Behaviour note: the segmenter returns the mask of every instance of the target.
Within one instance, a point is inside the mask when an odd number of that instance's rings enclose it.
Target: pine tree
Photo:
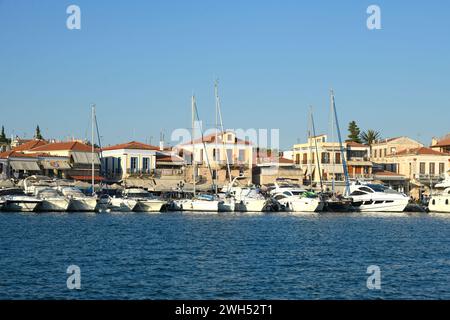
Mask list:
[[[43,140],[43,136],[41,134],[39,125],[37,125],[35,135],[35,139]]]
[[[361,143],[360,134],[361,133],[360,129],[354,120],[349,123],[348,132],[349,130],[349,136],[348,134],[349,141],[358,142],[356,143]]]

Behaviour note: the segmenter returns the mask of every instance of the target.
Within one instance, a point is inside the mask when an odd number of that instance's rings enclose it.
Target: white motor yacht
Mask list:
[[[180,199],[174,200],[174,206],[176,210],[185,211],[190,211],[211,212],[219,212],[219,207],[225,208],[223,200],[218,200],[214,195],[206,194],[201,194],[192,198]]]
[[[407,206],[410,200],[408,196],[379,184],[378,184],[356,182],[350,185],[350,197],[352,200],[352,206],[356,211],[365,212],[403,212]]]
[[[137,200],[121,197],[112,196],[112,197],[108,195],[104,195],[99,198],[98,202],[98,206],[100,211],[115,212],[132,212],[135,208],[137,204]]]
[[[44,212],[49,211],[53,211],[64,212],[68,210],[71,200],[65,197],[59,193],[56,189],[52,188],[35,188],[35,194],[38,199],[42,200],[42,202],[36,209],[36,211]]]
[[[0,198],[3,203],[3,211],[22,212],[33,212],[36,208],[38,206],[42,203],[42,200],[35,198],[37,197],[29,196],[25,195],[22,189],[18,188],[6,188],[0,190]]]
[[[294,212],[315,212],[322,211],[324,207],[324,202],[318,195],[313,192],[307,191],[296,184],[282,183],[284,184],[275,183],[275,188],[269,192],[275,200],[280,204],[281,204],[285,211]]]
[[[81,211],[92,212],[96,210],[97,202],[97,198],[92,196],[88,196],[84,194],[81,190],[75,187],[66,186],[64,187],[60,187],[61,192],[66,198],[70,200],[70,204],[67,211]]]
[[[239,186],[235,186],[235,179],[230,186],[226,186],[221,190],[231,195],[235,200],[235,211],[244,212],[261,212],[265,210],[267,203],[267,199],[261,194],[259,189],[253,186],[247,186],[243,187]]]
[[[160,212],[163,207],[167,202],[156,197],[146,190],[138,188],[130,188],[123,191],[123,197],[128,201],[126,205],[124,200],[119,200],[115,201],[116,206],[126,206],[130,207],[134,205],[133,210],[140,212]]]
[[[450,213],[450,174],[447,172],[445,179],[439,183],[435,185],[433,194],[430,199],[428,206],[429,211],[432,212]]]

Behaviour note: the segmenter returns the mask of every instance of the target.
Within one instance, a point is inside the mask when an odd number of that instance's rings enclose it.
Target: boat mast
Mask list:
[[[331,132],[332,151],[331,154],[332,175],[332,193],[333,199],[335,196],[335,152],[334,143],[335,139],[334,134],[334,114],[333,105],[334,104],[330,103],[330,108]]]
[[[323,193],[323,182],[320,164],[319,160],[320,160],[318,152],[318,147],[317,143],[315,127],[313,115],[312,110],[312,106],[311,109],[311,114],[310,112],[312,128],[314,137],[316,158],[317,164],[317,168],[319,175],[321,190]]]
[[[92,195],[96,194],[95,193],[95,180],[94,176],[95,172],[95,163],[94,159],[95,145],[94,141],[95,137],[94,127],[95,115],[95,104],[92,104],[91,111],[92,122],[91,139],[91,159],[92,179]]]
[[[217,179],[217,175],[218,169],[217,171],[218,164],[218,160],[217,162],[218,156],[217,157],[218,147],[217,141],[218,137],[218,129],[219,131],[218,124],[218,99],[217,78],[214,83],[215,93],[215,149],[214,154],[215,156],[213,160],[214,160],[216,169],[215,174],[214,184],[215,186],[215,192],[216,196],[218,192]]]
[[[227,169],[230,185],[231,188],[232,180],[230,165],[230,162],[228,158],[228,153],[226,152],[225,143],[223,137],[224,131],[223,120],[221,110],[220,99],[218,93],[218,84],[216,80],[215,87],[216,103],[220,124],[222,136],[222,144],[223,148],[222,148],[225,153]]]
[[[342,142],[339,124],[337,114],[335,102],[335,99],[333,90],[331,88],[331,102],[333,109],[333,110],[339,142],[342,160],[342,162],[345,178],[345,195],[349,196],[350,192],[350,187],[348,174],[348,170],[346,161],[345,152]]]
[[[192,95],[191,107],[192,115],[192,135],[191,139],[192,147],[192,159],[193,179],[193,194],[195,198],[196,192],[196,175],[195,168],[196,170],[195,161],[195,149],[194,136],[195,132],[194,128],[195,122],[195,97],[196,96]]]

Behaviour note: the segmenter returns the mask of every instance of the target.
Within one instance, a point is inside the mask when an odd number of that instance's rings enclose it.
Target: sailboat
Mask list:
[[[218,200],[214,195],[206,194],[197,194],[196,189],[197,169],[197,165],[195,157],[195,145],[194,141],[195,133],[195,116],[198,116],[195,97],[193,94],[191,101],[192,123],[192,135],[191,139],[192,151],[192,167],[193,171],[192,175],[193,179],[193,197],[190,199],[184,199],[174,200],[174,206],[180,210],[185,211],[212,212],[219,212],[219,207],[223,201]],[[201,137],[204,144],[203,134],[202,133]]]
[[[324,210],[332,212],[345,212],[352,211],[351,200],[345,197],[349,192],[349,181],[348,172],[345,153],[341,137],[340,129],[335,106],[334,93],[332,89],[330,92],[330,115],[332,142],[334,142],[334,133],[336,128],[337,133],[339,141],[339,147],[340,157],[342,161],[343,170],[345,178],[345,191],[344,195],[338,195],[335,188],[335,168],[336,162],[334,156],[331,156],[331,162],[332,174],[331,172],[332,184],[331,193],[323,193],[325,202]],[[332,154],[336,153],[335,152],[334,146]]]

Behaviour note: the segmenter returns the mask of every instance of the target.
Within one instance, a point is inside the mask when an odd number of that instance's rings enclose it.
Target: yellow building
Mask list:
[[[375,143],[371,146],[371,153],[370,157],[371,161],[378,163],[385,163],[386,159],[385,157],[389,156],[394,155],[405,150],[423,147],[425,146],[421,143],[408,137],[403,136],[399,137],[391,138],[380,140]]]
[[[293,145],[293,155],[295,164],[299,165],[304,175],[304,185],[317,185],[322,181],[326,187],[330,188],[334,179],[337,190],[342,191],[345,185],[345,180],[343,162],[340,145],[338,142],[330,142],[327,135],[321,135],[314,137],[310,137],[306,143]],[[365,145],[353,142],[343,142],[344,153],[347,163],[347,168],[350,179],[357,179],[372,180],[372,164],[369,160],[369,147]]]

